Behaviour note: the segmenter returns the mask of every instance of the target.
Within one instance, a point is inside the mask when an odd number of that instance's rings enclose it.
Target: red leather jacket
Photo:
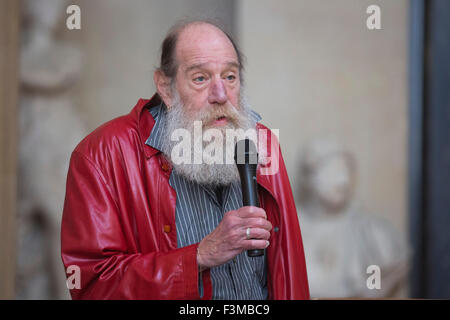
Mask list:
[[[210,299],[212,294],[211,281],[208,270],[199,273],[197,268],[196,251],[198,243],[178,249],[175,222],[176,193],[168,183],[172,168],[159,151],[145,144],[154,124],[154,120],[146,108],[160,103],[157,94],[151,100],[140,100],[129,114],[115,119],[101,126],[85,138],[72,153],[68,175],[61,233],[61,244],[62,258],[65,268],[74,265],[80,267],[81,287],[71,289],[72,299],[199,299],[198,277],[202,276],[204,288],[204,299]],[[274,227],[271,232],[270,245],[267,249],[267,274],[269,299],[309,299],[309,292],[303,246],[293,197],[284,163],[280,154],[279,172],[273,176],[257,174],[261,204]]]

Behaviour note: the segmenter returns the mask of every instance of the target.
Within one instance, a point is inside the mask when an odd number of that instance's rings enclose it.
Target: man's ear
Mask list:
[[[157,92],[167,107],[171,107],[173,99],[171,91],[170,83],[170,79],[166,76],[164,74],[161,70],[156,70],[154,73],[154,81]]]

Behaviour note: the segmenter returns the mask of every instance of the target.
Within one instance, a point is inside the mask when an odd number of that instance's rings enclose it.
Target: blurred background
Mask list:
[[[320,0],[222,0],[218,1],[200,0],[0,0],[0,147],[2,151],[0,159],[0,299],[69,299],[59,250],[60,226],[69,156],[77,143],[100,124],[130,111],[139,98],[150,98],[155,92],[152,76],[158,61],[161,43],[169,28],[180,19],[216,19],[233,35],[245,56],[245,92],[253,109],[262,115],[264,125],[280,131],[280,142],[297,206],[304,241],[311,295],[315,298],[450,298],[450,75],[450,2],[443,0]],[[73,25],[78,7],[81,26],[71,30],[68,26]]]

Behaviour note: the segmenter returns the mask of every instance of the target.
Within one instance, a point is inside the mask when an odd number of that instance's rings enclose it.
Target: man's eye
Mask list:
[[[227,78],[227,80],[232,81],[236,79],[237,78],[233,75],[228,75]]]
[[[195,78],[194,81],[197,82],[201,82],[205,81],[205,77],[203,76],[199,76]]]

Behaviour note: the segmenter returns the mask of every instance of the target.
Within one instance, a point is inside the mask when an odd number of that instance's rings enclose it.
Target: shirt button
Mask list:
[[[162,170],[166,172],[169,171],[170,167],[168,163],[164,162],[162,164]]]
[[[278,232],[279,231],[279,227],[274,227],[274,232]]]
[[[169,233],[171,230],[171,226],[169,225],[164,225],[164,228],[163,229],[165,233]]]

